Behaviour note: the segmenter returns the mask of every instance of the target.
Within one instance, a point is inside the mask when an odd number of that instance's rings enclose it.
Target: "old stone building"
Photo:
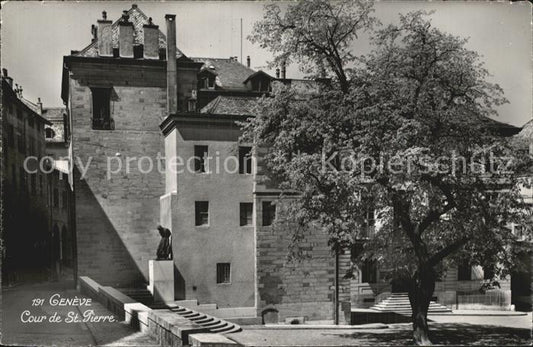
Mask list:
[[[174,258],[176,299],[196,299],[203,303],[215,303],[221,308],[232,308],[234,315],[248,316],[265,315],[274,320],[303,316],[314,319],[331,319],[333,312],[334,259],[324,235],[318,233],[307,246],[314,257],[304,265],[286,263],[288,238],[285,232],[271,229],[279,190],[265,188],[258,183],[250,165],[252,154],[251,146],[239,145],[240,128],[235,122],[246,118],[255,99],[271,90],[271,82],[278,79],[250,68],[250,57],[245,66],[235,58],[189,58],[175,46],[175,16],[165,16],[166,36],[153,21],[134,5],[115,22],[108,20],[105,12],[93,30],[93,40],[87,47],[64,58],[62,97],[67,106],[71,126],[72,156],[74,161],[75,219],[79,275],[88,276],[101,283],[121,287],[143,287],[148,281],[148,261],[154,258],[159,237],[155,227],[159,224],[171,229]],[[169,168],[174,156],[191,163],[192,171],[176,172]],[[196,159],[205,155],[214,157],[210,164]],[[286,79],[283,71],[280,81],[289,84],[299,82]],[[214,166],[229,161],[227,169]]]
[[[3,173],[2,177],[3,233],[2,237],[3,243],[2,272],[3,284],[11,285],[24,281],[48,278],[50,264],[54,255],[50,254],[51,242],[49,230],[48,205],[49,194],[48,187],[48,177],[38,166],[45,154],[45,146],[44,127],[51,124],[39,114],[32,103],[23,97],[22,88],[14,84],[6,69],[3,69],[2,80],[2,133],[3,137],[2,154],[2,165]],[[43,167],[47,168],[49,163],[43,162]]]

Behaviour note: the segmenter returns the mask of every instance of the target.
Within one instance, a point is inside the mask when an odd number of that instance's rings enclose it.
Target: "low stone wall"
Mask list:
[[[468,294],[464,295],[458,294],[455,309],[478,310],[511,310],[511,291],[507,290],[492,290],[487,292],[484,294]]]
[[[119,318],[139,330],[148,333],[156,338],[157,342],[162,346],[170,346],[174,347],[190,345],[197,347],[228,346],[237,346],[237,344],[220,334],[208,333],[209,329],[196,324],[185,318],[175,313],[168,310],[154,310],[144,305],[125,295],[112,287],[100,285],[89,277],[84,276],[79,278],[78,285],[78,290],[82,293],[100,302]]]

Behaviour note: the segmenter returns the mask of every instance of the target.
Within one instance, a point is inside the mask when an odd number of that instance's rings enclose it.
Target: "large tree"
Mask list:
[[[318,71],[324,69],[331,82],[321,82],[320,93],[304,96],[289,88],[278,88],[272,96],[261,100],[255,116],[245,127],[245,137],[267,150],[262,160],[270,178],[279,183],[281,188],[299,192],[298,198],[289,200],[290,217],[301,225],[318,224],[328,233],[333,249],[354,245],[365,239],[359,259],[373,259],[395,277],[403,279],[408,289],[412,312],[414,341],[419,344],[429,344],[427,314],[436,281],[448,264],[462,260],[496,269],[496,276],[513,267],[521,247],[509,226],[513,223],[525,225],[525,232],[531,236],[530,210],[523,206],[518,187],[528,182],[517,174],[528,158],[513,151],[498,131],[498,123],[487,118],[496,114],[495,107],[506,102],[500,86],[488,82],[489,75],[476,53],[465,48],[466,40],[447,34],[432,26],[427,14],[418,12],[400,15],[398,22],[372,32],[372,52],[364,56],[353,53],[358,31],[371,29],[376,20],[371,18],[372,7],[365,3],[317,1],[292,4],[283,12],[275,5],[267,6],[264,19],[256,25],[252,39],[286,61],[304,62]],[[376,211],[377,221],[374,233],[367,232],[369,206]],[[294,241],[305,237],[305,228],[295,228]]]

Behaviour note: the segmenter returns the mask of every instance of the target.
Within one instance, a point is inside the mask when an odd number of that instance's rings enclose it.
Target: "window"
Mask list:
[[[209,202],[207,201],[196,201],[195,204],[195,224],[196,226],[200,226],[209,225]]]
[[[484,279],[485,280],[490,280],[494,279],[495,275],[495,271],[494,266],[489,266],[487,267],[483,267]]]
[[[21,134],[17,134],[17,137],[18,151],[22,153],[25,153],[25,139],[23,135]]]
[[[230,283],[230,276],[231,270],[230,263],[217,263],[216,273],[217,277],[217,284],[228,283]]]
[[[361,236],[364,238],[369,238],[372,234],[374,229],[375,223],[375,212],[373,204],[369,202],[367,202],[367,203],[364,207],[364,211],[363,232]]]
[[[192,99],[189,99],[187,104],[187,108],[188,112],[192,112],[196,111],[196,100]]]
[[[251,147],[239,147],[239,174],[251,174],[252,170],[252,162],[251,151]]]
[[[19,180],[20,185],[20,189],[22,192],[26,192],[27,191],[26,182],[26,174],[23,169],[19,171],[20,181]]]
[[[29,144],[29,154],[32,155],[36,153],[35,150],[36,148],[35,144],[35,140],[34,139],[30,139]]]
[[[9,146],[13,147],[14,145],[14,126],[10,124],[8,126],[8,142]]]
[[[31,174],[30,177],[30,187],[31,193],[32,195],[36,195],[37,184],[36,183],[36,174]]]
[[[377,281],[377,265],[375,261],[373,260],[365,260],[363,264],[362,263],[361,273],[362,279],[361,277],[361,282],[364,283],[376,283]]]
[[[264,201],[262,204],[262,217],[263,215],[262,221],[262,225],[264,226],[268,226],[272,225],[273,222],[275,217],[276,207],[271,201]]]
[[[194,146],[194,157],[195,161],[194,162],[194,166],[195,172],[200,173],[205,173],[206,171],[206,159],[208,155],[208,146],[199,145],[198,146]]]
[[[17,114],[17,118],[21,120],[23,118],[22,111],[19,109],[17,109],[16,114]]]
[[[53,193],[53,207],[57,208],[58,206],[59,208],[59,196],[58,189],[56,188],[54,188]]]
[[[240,203],[240,226],[243,226],[252,225],[253,205],[253,203]]]
[[[51,128],[46,128],[45,131],[45,137],[49,139],[55,137],[55,133],[53,129]]]
[[[67,209],[68,201],[68,193],[66,190],[62,192],[62,209],[65,210]]]
[[[111,88],[91,88],[92,94],[93,117],[92,120],[93,129],[98,130],[112,130],[113,126],[112,121],[110,115],[110,104]]]
[[[17,183],[17,179],[16,166],[14,165],[12,165],[12,186],[15,187],[16,187]]]
[[[31,128],[35,127],[34,126],[34,121],[33,117],[29,117],[31,118],[28,118],[28,126]]]
[[[471,280],[471,274],[472,270],[470,264],[466,261],[464,262],[458,266],[458,280],[461,281],[467,281]]]

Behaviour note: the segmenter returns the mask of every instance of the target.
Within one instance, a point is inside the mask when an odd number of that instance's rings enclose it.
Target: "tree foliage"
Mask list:
[[[469,263],[508,271],[516,264],[516,257],[524,248],[509,226],[513,224],[523,224],[525,234],[531,236],[531,209],[523,204],[518,187],[530,184],[520,173],[531,162],[498,134],[498,123],[487,118],[496,115],[495,107],[507,102],[500,87],[488,81],[489,75],[477,53],[465,48],[466,40],[443,32],[432,25],[426,12],[414,12],[400,16],[399,22],[372,31],[372,52],[364,56],[355,56],[352,42],[360,31],[371,30],[377,21],[371,17],[372,7],[366,3],[359,3],[312,1],[289,6],[284,15],[276,4],[267,6],[264,20],[256,24],[253,40],[272,51],[276,61],[291,59],[320,68],[320,61],[328,61],[332,83],[321,83],[321,93],[304,97],[288,87],[281,88],[271,97],[262,99],[254,118],[245,125],[245,137],[268,150],[262,159],[270,177],[281,183],[279,188],[300,192],[298,198],[291,200],[289,217],[304,225],[311,223],[320,224],[329,235],[331,246],[351,246],[364,239],[364,247],[358,258],[375,260],[394,277],[404,278],[409,282],[416,342],[427,343],[427,310],[436,280],[448,263],[466,259]],[[369,234],[368,207],[376,210],[376,225]],[[296,228],[296,241],[304,237],[305,228]]]
[[[355,60],[350,44],[358,37],[359,33],[367,31],[378,22],[372,15],[373,7],[371,2],[355,2],[348,0],[344,0],[337,2],[330,2],[317,0],[297,2],[294,6],[289,6],[284,14],[277,4],[265,5],[265,12],[263,20],[255,23],[253,32],[249,38],[252,43],[258,43],[263,48],[268,48],[274,56],[271,65],[279,66],[293,62],[298,63],[301,68],[310,73],[319,74],[328,67],[329,71],[335,74],[342,90],[347,92],[348,84],[348,69]]]

